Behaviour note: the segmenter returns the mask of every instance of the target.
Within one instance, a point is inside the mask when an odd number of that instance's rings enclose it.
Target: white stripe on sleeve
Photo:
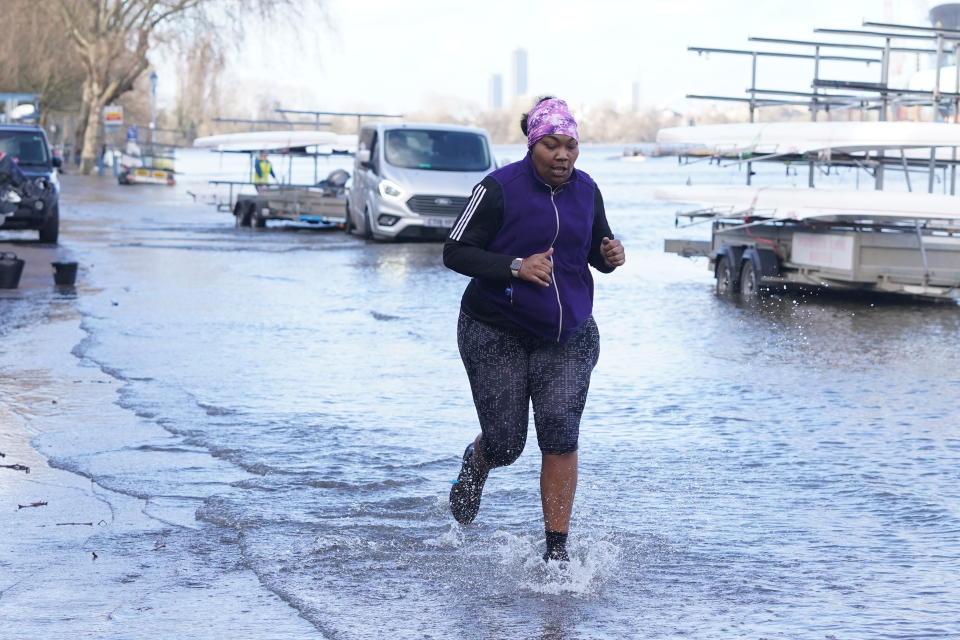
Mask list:
[[[479,185],[472,198],[468,203],[460,220],[450,234],[450,238],[456,241],[459,241],[478,206],[482,200],[486,192],[486,187]]]

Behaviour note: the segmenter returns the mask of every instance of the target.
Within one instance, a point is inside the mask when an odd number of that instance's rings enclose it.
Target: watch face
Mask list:
[[[515,258],[512,262],[510,268],[514,271],[518,271],[520,268],[522,263],[522,259],[520,258]]]

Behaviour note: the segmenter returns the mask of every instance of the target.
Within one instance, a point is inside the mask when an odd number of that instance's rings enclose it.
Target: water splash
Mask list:
[[[605,540],[580,537],[568,547],[570,561],[566,563],[551,562],[547,563],[542,560],[543,547],[531,536],[519,536],[504,532],[496,532],[495,537],[498,560],[507,573],[517,577],[519,587],[536,593],[548,595],[571,594],[585,596],[597,595],[616,569],[620,555],[620,548]]]
[[[453,522],[444,533],[434,538],[428,538],[423,541],[429,546],[440,548],[455,549],[459,548],[463,545],[465,538],[463,528]]]

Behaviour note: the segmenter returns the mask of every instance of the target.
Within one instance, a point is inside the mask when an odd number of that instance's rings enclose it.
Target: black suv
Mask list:
[[[52,156],[45,132],[40,126],[0,124],[0,229],[24,230],[29,229],[39,230],[39,241],[47,243],[56,243],[59,235],[59,182],[57,169],[61,166],[61,160]]]

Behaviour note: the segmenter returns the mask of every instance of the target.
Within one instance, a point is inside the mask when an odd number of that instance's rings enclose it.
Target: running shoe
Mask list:
[[[544,562],[556,561],[561,562],[569,562],[570,560],[568,552],[563,546],[549,551],[543,555]]]
[[[457,480],[453,482],[449,495],[450,507],[452,513],[457,522],[463,525],[471,523],[475,518],[479,510],[482,492],[488,473],[486,472],[481,473],[477,470],[474,462],[475,458],[475,446],[472,442],[466,449],[463,456],[462,465]]]
[[[546,546],[546,551],[543,557],[544,562],[556,561],[557,562],[569,562],[569,556],[566,547],[568,536],[568,532],[545,530]]]

